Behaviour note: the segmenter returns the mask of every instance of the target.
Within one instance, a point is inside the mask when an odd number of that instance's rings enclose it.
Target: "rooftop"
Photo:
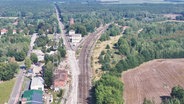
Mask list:
[[[56,70],[55,73],[54,80],[57,81],[66,81],[67,79],[67,71],[63,70]]]
[[[7,32],[9,30],[5,29],[2,29],[1,32]]]
[[[27,104],[43,104],[42,95],[43,97],[43,92],[39,90],[26,90],[28,91],[24,91],[22,98],[22,102],[26,103]]]
[[[39,86],[43,85],[44,81],[41,77],[33,77],[32,79],[31,86],[38,86],[41,85]]]

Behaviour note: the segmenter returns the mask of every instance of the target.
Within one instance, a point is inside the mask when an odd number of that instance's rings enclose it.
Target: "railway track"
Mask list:
[[[84,42],[84,43],[79,56],[79,65],[80,71],[78,87],[78,104],[87,104],[91,103],[89,101],[90,94],[91,82],[91,70],[90,63],[91,53],[96,42],[104,31],[106,30],[109,25],[110,24],[106,25],[95,32],[89,35]]]
[[[106,25],[102,27],[102,26],[95,31],[95,32],[90,34],[83,42],[81,46],[82,46],[81,53],[80,51],[78,66],[74,67],[76,68],[73,67],[75,70],[72,71],[73,74],[71,75],[73,76],[72,79],[73,80],[71,85],[73,86],[68,90],[72,90],[69,92],[68,93],[68,100],[67,98],[65,104],[76,104],[76,100],[78,104],[86,104],[90,103],[88,99],[91,86],[91,70],[90,63],[91,53],[96,42],[104,31],[108,28],[109,24],[108,24]],[[61,37],[63,38],[63,42],[66,48],[67,52],[72,51],[71,53],[75,51],[70,45],[65,34],[64,26],[60,21],[57,8],[56,9],[55,7],[57,16],[59,24],[59,25],[62,31],[61,34],[62,34]],[[74,60],[72,61],[71,60],[69,60],[74,63],[69,63],[72,64],[77,63],[73,61],[77,59],[73,58],[76,56],[72,54],[73,55],[68,57],[71,59],[73,59]],[[79,65],[79,67],[80,73],[78,77],[77,70]],[[76,99],[74,98],[76,93],[78,97]],[[75,83],[79,84],[77,85],[79,86],[75,86]],[[76,89],[74,88],[79,87]],[[78,80],[75,79],[77,78]],[[75,92],[76,90],[77,92]]]

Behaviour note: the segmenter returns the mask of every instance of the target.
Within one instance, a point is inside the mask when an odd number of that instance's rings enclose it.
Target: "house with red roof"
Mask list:
[[[1,31],[1,35],[3,35],[7,33],[9,31],[6,29],[2,29]]]
[[[54,74],[54,81],[53,86],[54,84],[54,90],[57,91],[58,91],[62,88],[67,84],[68,76],[68,72],[64,70],[56,70]]]

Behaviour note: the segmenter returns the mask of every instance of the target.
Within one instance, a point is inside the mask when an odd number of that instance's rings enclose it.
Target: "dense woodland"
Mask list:
[[[184,24],[182,23],[172,23],[168,22],[164,23],[152,23],[144,26],[142,33],[141,31],[138,35],[132,34],[124,34],[122,38],[119,39],[118,43],[115,44],[116,49],[118,49],[118,54],[126,56],[118,63],[117,63],[116,67],[111,70],[116,70],[117,72],[121,72],[131,68],[133,68],[143,63],[153,59],[164,58],[183,58],[184,56],[184,46],[183,48],[184,42],[183,44],[184,39],[183,35],[184,31],[182,28]]]

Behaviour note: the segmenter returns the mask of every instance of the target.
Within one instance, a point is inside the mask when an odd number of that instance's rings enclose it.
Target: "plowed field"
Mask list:
[[[135,68],[130,70],[123,73],[122,78],[122,79],[124,83],[124,96],[125,104],[141,104],[143,103],[143,99],[146,97],[147,99],[154,100],[156,104],[160,104],[161,100],[161,98],[165,96],[169,96],[171,91],[172,87],[179,85],[183,87],[184,87],[184,59],[158,59],[156,60],[150,61],[143,64],[138,67]]]

